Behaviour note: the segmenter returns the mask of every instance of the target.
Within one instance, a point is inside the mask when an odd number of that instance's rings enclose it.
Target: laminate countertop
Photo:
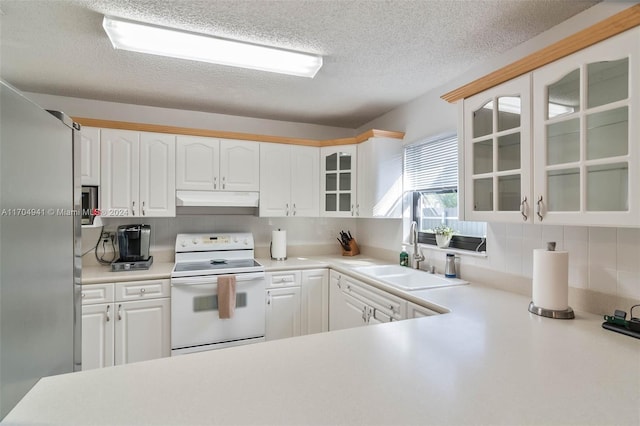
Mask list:
[[[577,311],[574,320],[557,320],[539,317],[526,311],[530,298],[472,283],[461,286],[414,291],[408,298],[441,308],[447,314],[312,335],[44,378],[33,388],[5,419],[6,424],[120,425],[181,425],[280,424],[311,425],[347,424],[370,425],[429,424],[446,425],[485,424],[519,425],[523,424],[640,425],[640,340],[601,329],[602,317]],[[375,259],[351,259],[317,258],[308,263],[279,264],[284,269],[328,266],[347,273],[356,261],[375,263]],[[369,279],[381,289],[387,286]]]

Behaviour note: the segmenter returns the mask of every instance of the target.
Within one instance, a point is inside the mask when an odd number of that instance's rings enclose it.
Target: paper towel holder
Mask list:
[[[532,300],[528,307],[528,311],[534,314],[545,317],[556,319],[575,319],[575,314],[571,307],[567,307],[567,309],[563,310],[556,310],[548,309],[536,306]],[[555,251],[556,247],[556,242],[548,242],[547,245],[547,251]]]
[[[547,309],[535,306],[532,300],[529,305],[528,311],[534,314],[545,317],[556,319],[575,319],[575,314],[571,307],[569,307],[565,310],[555,310]]]

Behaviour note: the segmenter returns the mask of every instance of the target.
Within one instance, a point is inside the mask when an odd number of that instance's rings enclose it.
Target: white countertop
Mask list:
[[[120,424],[222,425],[235,424],[394,424],[555,424],[640,425],[640,340],[603,330],[599,316],[577,312],[574,320],[551,320],[528,313],[529,298],[475,284],[414,292],[411,299],[424,300],[452,311],[443,315],[306,336],[58,376],[43,378],[4,420],[9,424],[115,425]],[[331,257],[309,263],[289,259],[281,270],[328,266],[346,272],[349,264]]]

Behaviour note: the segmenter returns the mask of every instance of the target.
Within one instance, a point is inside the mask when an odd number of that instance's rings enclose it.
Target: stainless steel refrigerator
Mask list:
[[[0,81],[0,355],[0,420],[4,417],[41,377],[70,372],[81,368],[81,307],[80,302],[81,258],[80,248],[81,214],[80,149],[79,126],[63,114],[44,110],[4,82]]]

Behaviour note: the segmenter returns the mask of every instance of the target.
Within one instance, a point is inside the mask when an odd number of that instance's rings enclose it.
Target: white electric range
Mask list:
[[[213,233],[211,234],[178,234],[176,238],[175,255],[175,265],[171,275],[171,336],[172,356],[181,354],[222,348],[264,341],[265,327],[265,268],[254,259],[254,241],[251,233]],[[217,280],[221,275],[236,275],[236,305],[234,315],[228,319],[220,319],[218,315]]]

